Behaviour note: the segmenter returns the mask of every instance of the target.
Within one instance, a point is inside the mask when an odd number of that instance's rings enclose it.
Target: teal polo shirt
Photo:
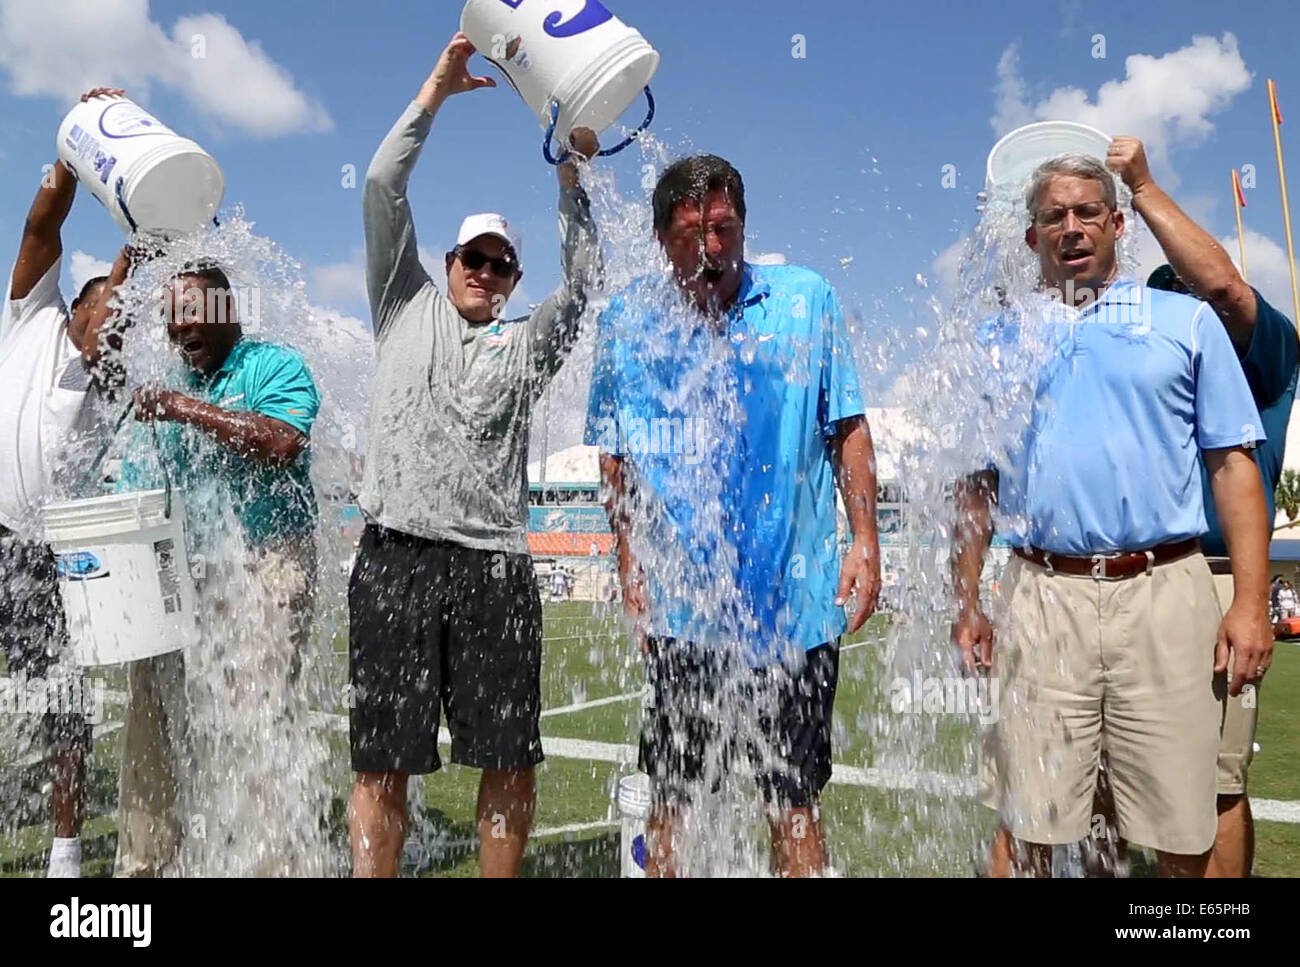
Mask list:
[[[201,536],[204,528],[219,519],[227,505],[232,508],[250,544],[259,545],[280,538],[314,532],[317,510],[310,478],[310,452],[306,447],[295,463],[287,468],[270,468],[228,450],[198,428],[173,422],[156,423],[159,454],[155,455],[148,426],[139,425],[123,465],[118,490],[136,490],[163,486],[158,457],[164,460],[173,486],[185,490],[190,527]],[[241,337],[219,369],[210,375],[189,371],[182,392],[211,405],[234,412],[254,412],[284,422],[308,437],[320,405],[318,390],[302,357],[289,347]]]

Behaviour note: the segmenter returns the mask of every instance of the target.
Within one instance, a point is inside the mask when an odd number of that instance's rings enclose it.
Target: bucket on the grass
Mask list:
[[[612,124],[642,93],[657,70],[661,56],[638,31],[622,22],[596,0],[468,0],[461,17],[461,28],[481,54],[494,64],[538,117],[544,128],[550,123],[552,100],[560,105],[556,133],[563,145],[574,127],[587,127],[599,132]]]
[[[58,156],[109,212],[121,228],[128,233],[138,230],[162,234],[184,234],[205,226],[215,218],[224,194],[224,176],[216,161],[197,143],[179,135],[129,99],[102,95],[77,104],[64,118],[58,133]]]
[[[1009,185],[1018,188],[1028,180],[1037,166],[1052,157],[1063,154],[1081,154],[1104,162],[1111,140],[1108,135],[1090,126],[1081,123],[1064,121],[1045,121],[1028,124],[1012,131],[997,142],[988,156],[986,166],[986,191]]]
[[[45,537],[55,556],[59,585],[75,660],[81,666],[110,665],[150,658],[197,644],[196,597],[188,562],[184,529],[185,511],[182,493],[151,490],[89,498],[49,505],[44,510]]]
[[[644,878],[647,853],[646,828],[651,809],[650,777],[643,773],[635,773],[620,779],[617,786],[616,797],[621,819],[620,860],[622,878]]]

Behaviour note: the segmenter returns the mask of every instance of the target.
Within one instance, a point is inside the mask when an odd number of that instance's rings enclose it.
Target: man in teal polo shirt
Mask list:
[[[312,619],[316,566],[316,502],[309,475],[309,434],[319,408],[319,395],[302,357],[289,348],[244,337],[229,279],[217,265],[201,264],[184,269],[163,294],[168,337],[188,369],[183,390],[148,386],[135,392],[135,417],[153,428],[138,434],[132,453],[147,457],[124,463],[119,489],[140,489],[170,484],[184,491],[193,549],[211,558],[199,590],[203,639],[217,645],[202,649],[206,660],[220,660],[229,689],[219,700],[232,705],[236,721],[290,715],[292,696]],[[174,809],[177,789],[176,757],[184,725],[184,661],[180,652],[132,664],[125,739],[118,865],[119,875],[159,875],[174,861],[180,838]],[[278,855],[273,823],[283,795],[273,787],[276,779],[249,763],[244,794],[255,798],[268,826],[261,831],[270,844],[256,868],[231,871],[269,875],[289,871],[291,858]],[[233,629],[238,622],[253,622],[259,633],[250,636]]]

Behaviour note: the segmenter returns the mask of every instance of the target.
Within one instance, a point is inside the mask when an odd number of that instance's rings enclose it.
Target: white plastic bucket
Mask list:
[[[1060,154],[1081,154],[1104,162],[1111,139],[1108,135],[1085,124],[1063,121],[1043,121],[1023,126],[1009,133],[997,142],[988,156],[986,167],[986,190],[1009,186],[1018,189],[1025,184],[1039,164]]]
[[[469,0],[462,13],[461,28],[478,51],[501,71],[546,128],[550,124],[552,99],[561,105],[555,134],[565,146],[574,127],[587,127],[599,132],[612,124],[639,97],[657,70],[661,57],[638,31],[624,24],[597,0]]]
[[[620,860],[622,878],[644,878],[647,852],[646,828],[651,808],[650,777],[642,772],[620,778],[616,792],[616,799],[621,817]]]
[[[189,569],[184,530],[185,511],[182,493],[172,491],[170,517],[166,512],[167,497],[162,489],[104,496],[49,505],[44,510],[46,538],[55,555],[68,630],[77,664],[84,666],[112,665],[156,656],[196,644],[198,635],[195,592]]]
[[[216,161],[193,141],[180,136],[128,99],[104,96],[79,103],[67,114],[58,131],[58,155],[84,185],[107,209],[124,232],[139,230],[161,234],[182,234],[203,227],[215,217],[224,194],[224,177]]]

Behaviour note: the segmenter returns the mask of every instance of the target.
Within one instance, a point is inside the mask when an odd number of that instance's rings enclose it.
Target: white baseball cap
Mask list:
[[[499,238],[512,248],[517,263],[522,264],[522,239],[512,228],[504,216],[493,213],[482,213],[468,216],[462,223],[457,238],[456,246],[461,246],[483,235],[491,235]]]

